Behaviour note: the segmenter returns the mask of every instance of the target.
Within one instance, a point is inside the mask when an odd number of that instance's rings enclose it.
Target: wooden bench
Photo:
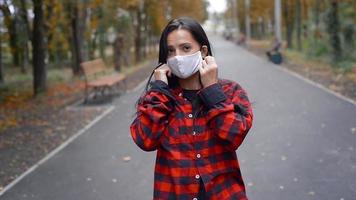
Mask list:
[[[124,90],[126,90],[125,75],[120,73],[114,73],[109,74],[107,73],[108,71],[106,66],[102,59],[98,59],[94,60],[81,63],[80,66],[83,72],[85,79],[85,98],[84,103],[87,103],[89,96],[91,92],[94,92],[94,98],[96,98],[99,92],[102,96],[105,95],[105,91],[108,90],[112,93],[112,90],[116,87],[118,90],[120,85],[124,85]]]

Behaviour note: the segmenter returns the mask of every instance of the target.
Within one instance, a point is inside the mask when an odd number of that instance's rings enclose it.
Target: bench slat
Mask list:
[[[81,63],[81,68],[82,68],[85,75],[85,76],[89,76],[102,72],[106,70],[105,64],[102,59],[95,59],[97,60],[89,61]]]
[[[82,68],[84,75],[87,78],[85,79],[86,85],[86,90],[85,88],[86,93],[85,102],[87,101],[90,91],[89,88],[95,88],[97,89],[102,88],[104,89],[99,91],[104,91],[106,86],[107,87],[112,87],[121,82],[125,80],[126,76],[123,74],[117,73],[109,75],[104,75],[106,70],[106,66],[103,60],[101,59],[98,59],[94,60],[81,63],[80,66]],[[103,74],[99,76],[94,76],[99,73],[103,73]],[[93,90],[96,92],[99,90]],[[92,77],[91,79],[89,78]]]
[[[115,74],[117,75],[105,76],[100,78],[92,81],[88,82],[88,86],[93,87],[109,86],[109,87],[114,85],[125,79],[125,76],[121,74]]]

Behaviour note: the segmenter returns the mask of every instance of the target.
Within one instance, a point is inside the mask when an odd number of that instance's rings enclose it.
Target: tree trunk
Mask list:
[[[4,83],[4,77],[3,70],[2,55],[2,35],[0,31],[0,85],[3,85]]]
[[[320,17],[320,12],[321,8],[320,7],[320,2],[321,4],[320,0],[316,0],[315,5],[315,27],[316,31],[319,31]]]
[[[338,61],[341,60],[342,55],[342,51],[340,38],[339,36],[340,30],[340,26],[338,10],[338,1],[336,0],[331,0],[331,7],[328,19],[328,32],[330,36],[330,43],[332,48],[334,61]]]
[[[54,33],[49,29],[51,28],[47,22],[44,27],[44,32],[45,32],[47,37],[45,43],[46,41],[45,48],[46,52],[48,52],[48,58],[50,63],[54,63],[56,55],[55,56],[56,51],[49,47],[49,44],[51,44],[54,37],[55,37]],[[47,12],[46,18],[49,20],[51,20],[54,9],[53,1],[49,1],[52,3],[48,3],[44,6],[47,8],[45,8]]]
[[[290,9],[290,7],[288,3],[288,1],[283,1],[283,8],[284,6],[283,13],[287,30],[286,31],[287,48],[293,48],[293,38],[294,22],[294,18],[292,14],[292,10],[294,9]]]
[[[33,38],[32,42],[33,48],[33,78],[34,94],[35,96],[46,91],[46,72],[45,59],[44,36],[44,31],[43,6],[43,0],[33,0],[34,7],[33,34]]]
[[[98,32],[101,30],[97,29],[93,34],[93,38],[89,41],[89,51],[88,53],[89,59],[94,59],[95,55],[95,52],[97,48],[97,38],[98,38],[100,33]]]
[[[29,49],[28,42],[31,38],[31,32],[28,19],[27,13],[26,4],[25,0],[21,0],[20,3],[20,13],[22,22],[24,23],[25,29],[24,33],[22,33],[24,37],[23,40],[23,45],[20,45],[24,47],[23,52],[23,61],[21,65],[21,71],[22,73],[26,73],[26,69],[29,64]]]
[[[117,36],[115,40],[113,45],[114,51],[114,67],[116,71],[120,71],[121,69],[122,52],[123,48],[123,38],[120,34],[119,36]]]
[[[100,21],[98,29],[98,41],[100,57],[105,60],[106,60],[106,38],[107,38],[105,26],[103,23],[104,9],[103,7],[99,7],[100,17],[99,19]]]
[[[18,43],[17,45],[18,40],[17,35],[17,27],[16,23],[18,23],[18,21],[16,18],[16,13],[14,14],[15,16],[11,16],[13,15],[10,10],[9,7],[6,2],[4,4],[0,4],[0,8],[3,13],[5,24],[8,30],[9,34],[9,44],[11,52],[13,63],[15,66],[19,66],[20,62],[20,57],[18,49]]]
[[[105,38],[106,40],[106,34],[104,28],[103,26],[102,28],[102,24],[99,30],[99,47],[100,57],[105,60],[106,60],[106,55],[105,51],[106,47],[106,43]]]
[[[299,51],[302,50],[301,38],[302,28],[302,18],[301,13],[302,15],[301,8],[301,0],[296,0],[296,24],[297,28],[296,26],[297,32],[297,48]]]
[[[79,75],[80,73],[80,63],[83,62],[83,54],[82,50],[83,44],[83,39],[79,25],[80,23],[80,17],[78,5],[75,1],[73,4],[72,2],[72,17],[71,21],[72,39],[73,44],[72,53],[72,59],[73,61],[72,66],[72,70],[74,75]]]
[[[135,44],[135,58],[136,62],[140,62],[141,60],[142,55],[141,42],[141,32],[142,22],[141,11],[138,9],[136,12],[136,17],[137,23],[136,27]]]

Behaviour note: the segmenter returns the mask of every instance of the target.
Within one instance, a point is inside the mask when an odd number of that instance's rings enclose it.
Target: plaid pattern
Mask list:
[[[170,89],[163,81],[155,81],[148,93],[141,97],[138,105],[137,116],[130,126],[132,138],[139,147],[146,151],[157,150],[154,179],[154,200],[196,200],[199,192],[199,183],[202,179],[208,200],[235,200],[247,199],[237,157],[235,152],[241,144],[252,125],[253,117],[252,109],[246,93],[237,83],[227,80],[219,80],[219,82],[201,90],[197,93],[202,103],[197,113],[192,114],[192,104],[187,100],[183,98],[181,87]]]

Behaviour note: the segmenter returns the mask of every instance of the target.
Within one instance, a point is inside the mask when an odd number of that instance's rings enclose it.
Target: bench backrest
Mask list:
[[[106,70],[106,66],[102,59],[94,59],[96,60],[88,61],[84,62],[80,64],[81,67],[83,71],[85,76],[90,76],[95,75],[95,74],[104,72]]]

